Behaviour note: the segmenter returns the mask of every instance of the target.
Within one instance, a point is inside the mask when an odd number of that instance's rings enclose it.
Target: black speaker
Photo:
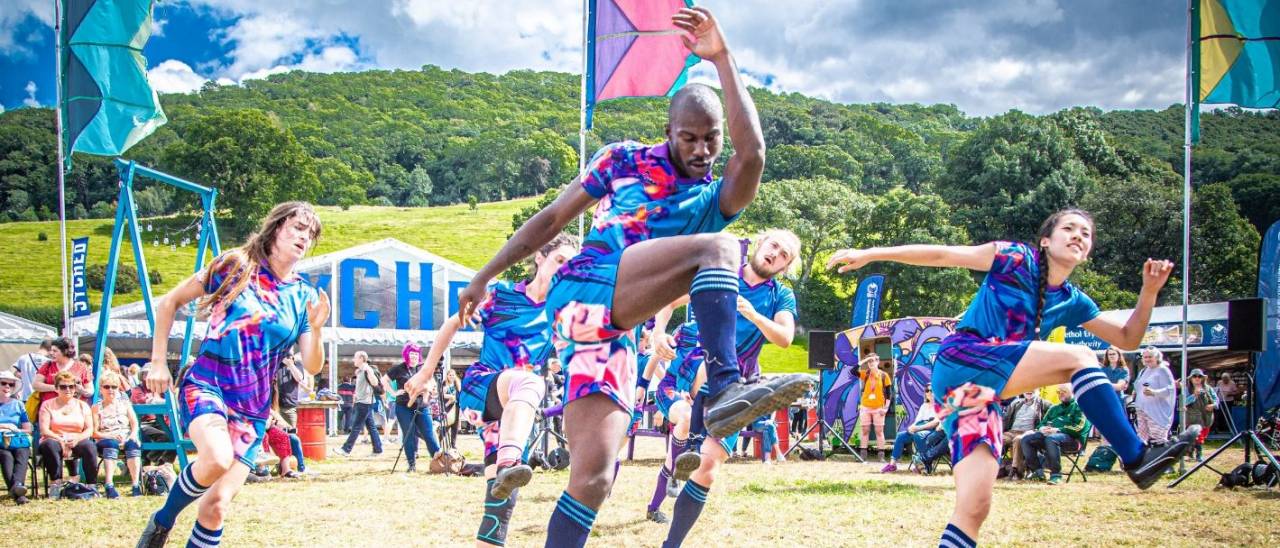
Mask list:
[[[836,363],[835,352],[835,331],[810,331],[808,352],[809,360],[809,370],[829,370],[834,368]]]
[[[1265,350],[1265,299],[1259,298],[1229,300],[1228,317],[1228,349],[1234,351],[1244,351],[1261,352]]]

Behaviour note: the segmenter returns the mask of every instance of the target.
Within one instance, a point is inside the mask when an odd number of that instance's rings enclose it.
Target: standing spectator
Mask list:
[[[357,351],[353,358],[356,369],[355,373],[354,414],[352,422],[352,428],[345,442],[337,451],[340,455],[349,456],[359,435],[361,429],[367,429],[373,446],[373,454],[378,455],[382,453],[382,443],[374,420],[372,416],[375,398],[375,388],[381,384],[381,377],[377,370],[368,363],[367,353],[363,351]]]
[[[886,445],[884,430],[885,419],[889,406],[892,380],[886,372],[880,370],[880,356],[873,354],[859,361],[859,377],[862,383],[862,390],[859,411],[859,423],[861,427],[860,447],[862,460],[866,460],[871,428],[874,426],[880,460],[884,461]]]
[[[1062,482],[1061,469],[1061,452],[1066,451],[1078,451],[1085,443],[1088,423],[1073,396],[1070,384],[1062,384],[1057,387],[1060,402],[1049,409],[1040,423],[1036,432],[1029,433],[1022,438],[1021,444],[1028,468],[1033,470],[1031,478],[1044,481],[1044,467],[1050,471],[1049,485],[1057,485]]]
[[[444,424],[447,431],[448,447],[456,447],[456,440],[460,423],[460,409],[457,404],[461,386],[457,373],[452,367],[448,367],[445,372],[445,380],[443,396],[444,404]]]
[[[1202,461],[1202,446],[1214,421],[1214,412],[1218,402],[1214,389],[1206,385],[1206,374],[1198,368],[1191,371],[1189,375],[1190,384],[1183,391],[1186,408],[1186,426],[1198,425],[1202,427],[1194,445],[1195,457],[1196,461]]]
[[[53,483],[50,488],[60,487],[63,482],[64,459],[81,458],[86,483],[92,485],[97,483],[98,455],[97,448],[91,439],[94,429],[93,414],[89,404],[73,396],[80,390],[76,375],[69,371],[61,371],[55,375],[54,380],[58,395],[42,404],[39,414],[41,437],[39,450],[46,473]]]
[[[103,479],[104,488],[107,498],[118,498],[119,494],[113,483],[115,463],[122,448],[131,481],[131,496],[141,496],[140,482],[141,451],[138,419],[128,399],[122,394],[123,380],[122,376],[112,371],[104,371],[100,379],[101,401],[93,407],[95,429],[93,434],[99,453],[105,462],[105,473]]]
[[[14,373],[19,379],[19,385],[12,395],[25,404],[31,394],[37,391],[34,385],[35,381],[39,378],[38,371],[43,364],[50,360],[53,339],[46,339],[41,342],[39,350],[22,355],[14,364]]]
[[[1118,395],[1123,395],[1128,388],[1129,384],[1130,373],[1128,364],[1122,352],[1115,347],[1109,347],[1104,354],[1103,370],[1112,384]]]
[[[353,412],[355,388],[354,379],[351,377],[345,377],[338,387],[338,394],[341,400],[341,404],[339,410],[339,432],[346,435],[352,428],[351,422],[353,417]]]
[[[402,443],[407,464],[406,473],[415,472],[419,437],[425,441],[430,455],[434,456],[440,449],[434,430],[432,418],[433,413],[429,409],[429,405],[434,404],[438,405],[438,396],[435,390],[428,391],[426,395],[420,394],[411,401],[408,392],[404,388],[409,379],[418,372],[422,364],[421,348],[417,344],[409,343],[402,350],[403,362],[391,368],[388,372],[388,376],[398,388],[395,392],[395,411],[396,421],[399,425]],[[428,385],[434,389],[435,383],[433,378]]]
[[[1233,418],[1231,415],[1231,408],[1241,393],[1241,389],[1234,381],[1229,372],[1223,372],[1220,376],[1216,386],[1217,395],[1219,403],[1217,412],[1222,415],[1223,419],[1221,423],[1226,431],[1234,431],[1235,426]]]
[[[1142,361],[1144,368],[1139,372],[1135,381],[1136,389],[1137,421],[1136,430],[1141,439],[1150,444],[1163,444],[1167,439],[1172,425],[1175,402],[1175,381],[1161,350],[1149,345],[1142,352]]]
[[[918,410],[913,422],[905,431],[897,432],[889,462],[881,469],[881,473],[889,473],[897,471],[897,462],[902,458],[907,442],[911,442],[917,454],[921,454],[925,445],[925,441],[931,434],[939,431],[941,423],[936,417],[936,412],[931,385],[926,385],[923,403]]]
[[[60,391],[55,385],[55,376],[61,372],[70,372],[75,380],[76,388],[76,395],[86,400],[92,396],[91,389],[93,383],[91,368],[87,367],[74,358],[74,347],[70,339],[64,337],[52,340],[52,347],[50,352],[51,360],[45,363],[39,368],[37,377],[33,383],[35,390],[41,393],[41,404],[60,396]]]
[[[1003,419],[1003,445],[1009,449],[1010,464],[1012,469],[1010,477],[1016,479],[1021,479],[1027,470],[1023,453],[1021,447],[1022,438],[1035,431],[1037,426],[1044,418],[1046,412],[1049,407],[1049,403],[1040,397],[1038,390],[1032,390],[1023,394],[1011,404]]]
[[[20,380],[11,371],[0,372],[0,448],[0,466],[6,488],[14,498],[15,503],[19,505],[27,503],[25,480],[28,470],[30,451],[32,426],[22,401],[11,397],[17,391]]]
[[[808,429],[808,411],[816,406],[815,389],[812,385],[804,396],[793,405],[790,418],[791,434],[795,436],[803,436]]]

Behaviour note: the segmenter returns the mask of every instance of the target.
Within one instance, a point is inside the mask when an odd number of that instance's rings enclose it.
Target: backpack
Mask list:
[[[141,482],[141,489],[144,495],[159,496],[166,496],[170,489],[167,479],[162,471],[158,470],[147,470],[142,473]]]
[[[1089,458],[1085,466],[1085,470],[1091,472],[1110,472],[1114,466],[1117,460],[1117,455],[1111,447],[1105,446],[1099,446],[1094,451]]]
[[[382,384],[380,376],[375,375],[376,382],[372,382],[368,383],[372,386],[374,396],[379,399],[383,398],[385,394],[385,390]],[[368,377],[369,371],[365,370],[361,375],[365,375],[366,382],[370,382]]]
[[[447,449],[437,452],[431,460],[429,466],[429,472],[433,474],[444,473],[454,475],[460,474],[465,464],[465,458],[461,453],[454,449]]]
[[[90,500],[97,497],[98,493],[94,487],[78,482],[68,482],[63,485],[56,498],[67,500]]]

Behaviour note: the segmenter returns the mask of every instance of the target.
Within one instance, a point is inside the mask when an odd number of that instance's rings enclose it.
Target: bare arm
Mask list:
[[[769,342],[782,348],[788,348],[794,339],[795,329],[794,315],[789,311],[780,311],[771,318],[766,317],[755,310],[748,299],[739,295],[738,300],[738,312],[759,329],[764,336]]]
[[[313,376],[319,373],[323,367],[325,358],[322,331],[330,312],[330,302],[326,292],[317,289],[317,298],[307,302],[307,319],[310,327],[310,331],[301,335],[297,342],[302,358],[302,365],[308,376]],[[291,373],[297,378],[298,372],[291,367]],[[298,379],[300,383],[305,381]]]
[[[669,360],[674,359],[674,338],[667,333],[667,328],[675,309],[688,303],[690,297],[686,294],[661,309],[655,316],[655,324],[651,335],[650,342],[654,358],[661,360]]]
[[[837,251],[827,263],[827,269],[840,265],[838,272],[843,273],[858,269],[872,262],[887,261],[918,266],[941,267],[961,267],[979,271],[988,271],[995,257],[996,247],[993,242],[974,246],[956,246],[925,244],[915,244],[890,247],[861,249],[848,249]]]
[[[1128,319],[1122,324],[1116,320],[1099,316],[1080,325],[1112,345],[1125,350],[1134,350],[1139,346],[1145,333],[1160,290],[1165,284],[1172,270],[1172,262],[1148,259],[1142,268],[1143,283],[1136,306]]]

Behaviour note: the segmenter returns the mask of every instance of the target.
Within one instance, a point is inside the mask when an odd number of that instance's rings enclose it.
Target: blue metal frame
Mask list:
[[[144,305],[152,337],[156,337],[151,283],[148,276],[138,221],[136,203],[133,196],[133,185],[135,177],[140,175],[185,191],[196,193],[201,197],[203,211],[194,272],[199,272],[204,266],[206,253],[210,251],[216,256],[222,252],[214,215],[217,190],[187,181],[144,166],[117,158],[115,164],[119,174],[119,192],[117,208],[106,272],[95,343],[93,369],[95,404],[100,398],[99,384],[101,365],[107,338],[113,294],[118,273],[121,242],[127,228],[137,270]],[[170,418],[170,429],[175,441],[159,444],[143,443],[144,449],[164,449],[191,448],[191,443],[180,435],[182,429],[175,424],[178,419],[171,393],[166,393],[164,406]],[[190,352],[195,318],[189,315],[186,319],[184,336],[179,365],[185,368]],[[186,456],[183,450],[176,450],[182,465],[186,464]],[[169,333],[163,335],[167,342]]]

